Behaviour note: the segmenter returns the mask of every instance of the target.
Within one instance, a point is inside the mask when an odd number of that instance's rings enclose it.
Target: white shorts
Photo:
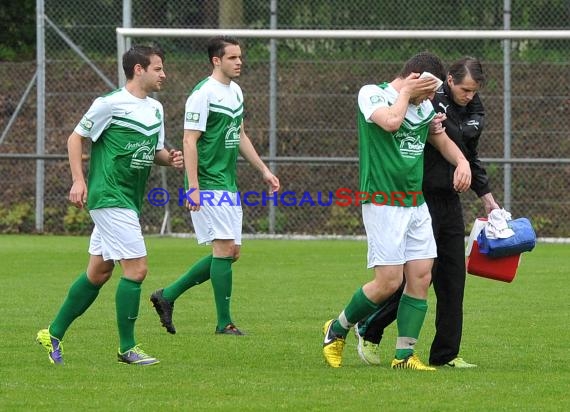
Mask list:
[[[135,211],[128,209],[115,207],[90,210],[90,215],[95,224],[90,240],[89,251],[91,255],[102,256],[104,260],[114,260],[131,259],[143,257],[147,255],[145,244],[141,229],[139,218]]]
[[[392,265],[400,265],[412,260],[437,258],[437,249],[433,233],[431,217],[426,203],[416,207],[382,206],[367,203],[362,205],[363,220],[367,236],[368,248],[368,258],[367,267],[371,269],[375,266]]]
[[[200,210],[196,212],[192,211],[191,216],[198,243],[201,244],[210,244],[214,239],[227,240],[233,239],[236,245],[241,245],[243,213],[238,193],[234,193],[221,190],[204,190],[201,194],[201,197],[207,191],[207,199],[203,198]]]

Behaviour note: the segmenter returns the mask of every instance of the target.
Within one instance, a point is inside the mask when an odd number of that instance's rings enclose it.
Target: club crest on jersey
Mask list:
[[[158,108],[157,108],[155,112],[155,115],[158,120],[161,120],[161,114]]]

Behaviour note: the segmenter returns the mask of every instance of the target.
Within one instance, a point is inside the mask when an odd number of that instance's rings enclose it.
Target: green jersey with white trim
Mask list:
[[[116,207],[131,209],[140,214],[141,209],[151,168],[154,163],[155,152],[164,148],[164,115],[162,103],[150,97],[141,99],[134,96],[123,87],[96,99],[76,127],[74,131],[92,141],[88,183],[88,196],[87,205],[89,209]]]
[[[419,206],[425,202],[422,194],[423,166],[423,154],[429,131],[429,125],[435,114],[432,104],[427,98],[419,105],[409,105],[403,122],[398,131],[392,133],[385,130],[369,119],[377,108],[392,106],[398,97],[398,92],[388,83],[377,85],[366,85],[361,88],[358,95],[358,118],[360,191],[367,193],[374,198],[374,203],[396,206]],[[362,203],[369,203],[372,199],[370,198]]]
[[[198,160],[198,182],[201,190],[226,190],[232,192],[237,192],[236,172],[244,108],[242,91],[239,85],[232,81],[228,84],[223,84],[209,76],[197,84],[186,101],[184,125],[184,130],[197,130],[203,132],[197,142]],[[187,176],[185,176],[185,182],[187,187]]]

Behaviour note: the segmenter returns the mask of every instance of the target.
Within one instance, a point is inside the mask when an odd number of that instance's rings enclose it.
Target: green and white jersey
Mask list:
[[[164,114],[162,104],[149,96],[142,100],[132,95],[124,87],[96,99],[76,127],[74,131],[92,141],[88,183],[88,208],[93,209],[115,207],[131,209],[140,214],[150,170],[154,162],[155,152],[164,148]]]
[[[367,85],[362,87],[358,95],[358,127],[360,171],[360,191],[373,195],[376,203],[395,206],[419,206],[425,202],[422,194],[423,166],[423,152],[429,132],[429,125],[435,114],[432,104],[427,99],[417,106],[409,104],[403,123],[397,132],[387,132],[369,119],[377,108],[393,106],[398,96],[398,92],[386,82],[380,85]],[[370,199],[362,203],[369,203]]]
[[[203,132],[197,143],[198,159],[198,177],[200,190],[226,190],[230,192],[237,192],[236,172],[244,108],[242,91],[239,85],[232,81],[229,85],[221,83],[209,76],[196,85],[186,102],[185,109],[184,130],[197,130]]]

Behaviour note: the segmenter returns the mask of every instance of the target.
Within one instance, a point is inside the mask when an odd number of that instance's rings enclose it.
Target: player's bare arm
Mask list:
[[[72,186],[69,195],[69,200],[75,207],[82,208],[86,205],[87,199],[87,187],[83,171],[82,159],[83,149],[83,137],[74,131],[69,137],[67,142],[68,150],[68,155],[72,178]]]
[[[184,130],[183,143],[183,158],[188,184],[188,189],[192,191],[189,196],[191,202],[187,202],[186,206],[191,211],[200,211],[200,192],[198,180],[198,159],[197,144],[198,140],[201,136],[202,132],[197,130]]]
[[[280,187],[279,179],[272,173],[259,156],[249,138],[244,131],[243,123],[240,134],[240,140],[239,151],[242,157],[251,165],[258,170],[259,170],[265,183],[269,184],[269,192],[273,193],[278,191]]]
[[[385,130],[391,132],[396,132],[400,127],[405,117],[409,104],[419,104],[424,100],[434,93],[438,80],[431,78],[419,78],[419,73],[413,73],[404,79],[400,78],[395,79],[391,84],[398,93],[396,101],[392,106],[379,108],[371,115],[370,119]]]
[[[394,105],[387,107],[381,107],[375,110],[370,117],[372,121],[383,129],[390,132],[396,132],[400,127],[405,117],[410,100],[410,93],[406,90],[400,90],[398,97]]]
[[[155,153],[154,163],[158,165],[165,166],[169,166],[180,169],[184,167],[183,156],[182,151],[174,149],[166,150],[168,149],[161,149]]]
[[[436,77],[420,77],[420,73],[412,73],[404,79],[397,79],[401,81],[400,92],[404,91],[408,93],[410,103],[418,105],[435,93],[437,88],[440,83]]]

